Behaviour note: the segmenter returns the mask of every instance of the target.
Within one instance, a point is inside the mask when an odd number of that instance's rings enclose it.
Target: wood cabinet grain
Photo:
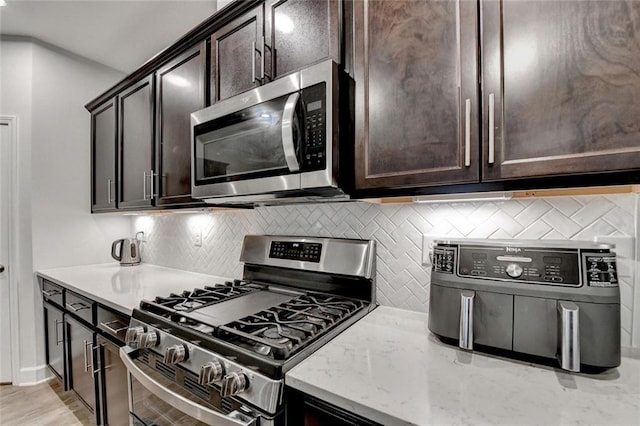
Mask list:
[[[191,133],[190,114],[205,107],[206,91],[205,87],[206,77],[206,43],[202,42],[162,67],[156,74],[156,167],[157,173],[156,186],[158,190],[156,205],[172,205],[198,202],[191,198]]]
[[[211,37],[211,98],[212,102],[222,100],[251,89],[260,85],[259,73],[262,71],[260,66],[264,50],[263,46],[264,22],[264,6],[261,4],[217,30]]]
[[[92,211],[107,211],[116,209],[117,189],[116,148],[117,144],[116,109],[116,100],[114,98],[95,109],[91,115],[91,121],[92,143],[91,147],[92,157]]]
[[[487,1],[483,7],[484,111],[494,117],[494,141],[490,145],[488,127],[484,135],[484,180],[490,180],[635,169],[640,168],[640,2],[634,1],[531,1],[523,2],[510,0],[499,3]],[[490,95],[493,99],[493,109],[489,104]]]
[[[153,95],[153,78],[150,76],[140,81],[122,93],[118,96],[119,160],[119,178],[118,207],[122,208],[151,206],[154,192],[153,183],[153,114],[154,110]]]
[[[475,2],[455,1],[424,2],[407,0],[395,1],[369,1],[355,2],[355,52],[356,110],[355,189],[434,185],[479,181],[477,56],[477,7]]]

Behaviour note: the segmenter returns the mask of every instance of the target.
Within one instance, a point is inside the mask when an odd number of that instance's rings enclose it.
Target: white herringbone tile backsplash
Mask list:
[[[619,256],[622,308],[622,341],[624,346],[640,346],[640,292],[638,258],[639,194],[518,199],[501,202],[446,204],[373,204],[361,202],[263,207],[253,210],[217,211],[209,213],[151,215],[134,217],[132,232],[144,231],[148,241],[141,246],[143,262],[233,278],[242,276],[242,266],[238,259],[244,235],[248,233],[321,236],[372,239],[377,240],[377,296],[380,304],[424,312],[428,310],[430,268],[422,265],[422,234],[454,237],[504,239],[555,239],[588,240],[605,236],[634,238],[631,258]],[[193,243],[193,232],[202,232],[202,247],[196,247]]]

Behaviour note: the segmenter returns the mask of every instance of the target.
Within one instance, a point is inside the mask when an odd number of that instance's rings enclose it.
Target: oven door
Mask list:
[[[238,426],[258,426],[260,422],[260,417],[234,410],[225,414],[202,400],[197,400],[194,396],[171,380],[136,359],[139,352],[125,345],[120,350],[120,357],[128,370],[130,425],[140,426],[203,425]]]

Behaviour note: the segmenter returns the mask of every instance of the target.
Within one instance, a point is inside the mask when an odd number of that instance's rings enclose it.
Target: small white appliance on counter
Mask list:
[[[120,262],[120,265],[125,266],[132,266],[140,264],[141,260],[139,246],[139,241],[137,238],[133,239],[126,238],[116,240],[112,243],[111,254],[112,258]]]
[[[429,310],[429,329],[445,341],[454,342],[462,349],[488,351],[500,350],[500,354],[558,365],[564,370],[596,372],[619,366],[621,361],[620,330],[620,293],[616,270],[616,258],[611,245],[598,243],[566,241],[543,241],[452,240],[436,242],[434,247]]]

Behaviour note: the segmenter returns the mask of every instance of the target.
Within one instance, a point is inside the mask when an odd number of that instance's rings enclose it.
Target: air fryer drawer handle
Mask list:
[[[207,424],[213,424],[223,426],[252,426],[256,424],[256,419],[238,411],[233,411],[227,415],[210,409],[194,402],[168,389],[149,376],[136,365],[130,355],[134,350],[127,346],[122,346],[119,351],[120,356],[129,374],[139,381],[146,389],[165,402],[186,414],[198,420]]]
[[[282,120],[282,144],[287,165],[290,171],[293,172],[299,171],[300,167],[297,159],[294,142],[294,129],[293,127],[295,115],[295,110],[300,94],[298,93],[293,93],[288,98],[283,111]]]
[[[575,303],[566,301],[558,301],[557,307],[558,313],[558,358],[561,368],[569,371],[580,372],[580,346],[579,323],[579,308]]]
[[[473,350],[473,310],[475,293],[470,291],[462,291],[461,294],[459,337],[459,347],[468,350]]]

